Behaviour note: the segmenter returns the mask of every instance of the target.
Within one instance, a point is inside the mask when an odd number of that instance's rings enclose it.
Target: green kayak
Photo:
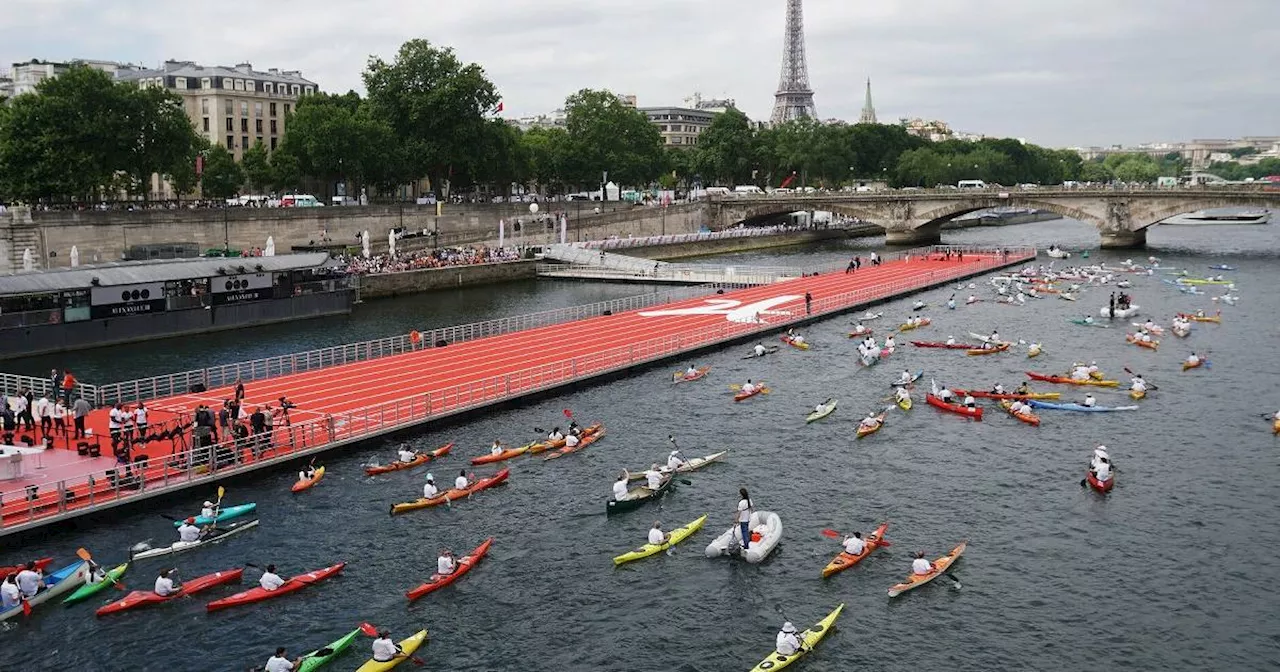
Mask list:
[[[806,424],[826,417],[836,410],[838,401],[834,399],[829,399],[828,401],[818,405],[814,410],[806,416]]]
[[[109,586],[114,585],[125,572],[130,564],[126,562],[117,566],[106,573],[106,577],[103,581],[96,583],[86,583],[78,588],[78,589],[62,601],[65,604],[73,604],[84,600],[96,594]]]
[[[356,629],[323,648],[305,655],[299,664],[297,670],[299,672],[308,672],[317,669],[331,661],[350,647],[355,638],[361,634],[360,630]]]

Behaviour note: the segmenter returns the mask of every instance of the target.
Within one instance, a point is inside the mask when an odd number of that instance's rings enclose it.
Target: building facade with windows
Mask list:
[[[269,150],[274,150],[282,140],[287,119],[300,98],[320,91],[315,83],[302,77],[300,71],[283,71],[273,68],[263,71],[254,70],[250,63],[242,63],[234,67],[204,66],[188,61],[166,61],[160,69],[124,68],[115,71],[117,80],[133,82],[142,87],[163,87],[182,97],[184,109],[198,132],[210,142],[222,145],[239,160],[247,149],[260,142]]]
[[[699,135],[707,129],[716,115],[716,111],[679,107],[638,107],[658,129],[663,139],[664,145],[684,149],[696,147]]]

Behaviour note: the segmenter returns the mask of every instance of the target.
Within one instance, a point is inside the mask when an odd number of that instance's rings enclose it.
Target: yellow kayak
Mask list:
[[[411,636],[399,642],[399,646],[404,654],[385,662],[379,662],[371,659],[358,668],[357,672],[381,672],[392,669],[409,658],[426,640],[428,630],[424,629]]]
[[[819,643],[833,627],[836,620],[845,606],[842,602],[833,611],[820,621],[808,629],[799,634],[799,638],[802,643],[801,649],[795,653],[788,655],[779,654],[776,650],[753,668],[750,672],[773,672],[786,667],[802,657]]]
[[[1141,390],[1135,390],[1131,389],[1129,392],[1129,396],[1134,400],[1141,400],[1146,396],[1146,392]]]
[[[912,407],[913,403],[910,396],[897,400],[897,406],[904,411],[909,411]]]
[[[708,516],[704,514],[699,518],[681,527],[671,531],[668,542],[661,544],[646,544],[640,548],[612,558],[615,566],[652,556],[668,549],[679,543],[699,530],[703,525]]]

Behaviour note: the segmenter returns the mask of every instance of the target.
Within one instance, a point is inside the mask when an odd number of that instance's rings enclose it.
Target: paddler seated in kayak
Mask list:
[[[568,448],[573,448],[580,444],[580,433],[574,433],[572,431],[564,437],[565,447]]]
[[[884,348],[889,350],[896,349],[896,342],[892,335],[888,335],[884,343]]]
[[[917,551],[914,559],[912,563],[912,573],[918,576],[928,575],[934,571],[933,563],[926,558],[924,551]]]
[[[269,592],[277,590],[286,582],[276,572],[276,566],[273,564],[269,564],[261,576],[259,582],[262,589]]]
[[[628,471],[624,469],[621,473],[618,479],[614,483],[612,487],[613,496],[616,501],[623,501],[629,498],[629,487],[630,475]]]
[[[423,487],[423,498],[429,499],[435,497],[439,494],[439,490],[434,481],[433,475],[429,472],[426,477],[426,481]]]
[[[954,310],[956,307],[955,295],[953,293],[949,298],[946,303],[948,309]]]
[[[1145,343],[1152,343],[1152,337],[1150,333],[1144,330],[1140,331],[1140,340]]]
[[[936,395],[941,400],[950,404],[955,394],[949,390],[945,384],[943,384]]]
[[[1010,412],[1016,415],[1021,415],[1030,410],[1030,406],[1025,404],[1020,400],[1013,400],[1009,407]]]
[[[764,345],[758,342],[754,347],[753,352],[756,357],[761,357],[768,353]]]
[[[277,647],[275,655],[269,658],[262,672],[291,672],[296,669],[302,658],[297,658],[290,662],[287,656],[287,651],[285,647]]]
[[[697,376],[699,372],[695,365],[691,363],[685,371],[684,376],[685,378]]]
[[[661,471],[658,464],[656,462],[652,464],[650,469],[644,472],[647,486],[650,490],[655,491],[659,490],[662,486],[667,477]]]
[[[496,456],[502,454],[505,450],[499,440],[495,439],[492,444],[490,450],[490,454]]]
[[[1105,445],[1100,445],[1095,448],[1091,461],[1090,469],[1096,471],[1098,465],[1104,460],[1109,461],[1109,455]]]
[[[1185,362],[1186,365],[1192,367],[1199,365],[1200,361],[1201,361],[1197,354],[1193,352],[1187,358]]]
[[[1093,324],[1094,322],[1093,317],[1088,315],[1087,315],[1083,318],[1083,322],[1086,324]]]
[[[976,401],[970,393],[966,392],[965,396],[963,399],[962,405],[971,409],[976,407]]]
[[[437,559],[437,574],[444,575],[452,574],[457,569],[457,563],[451,551],[445,548]]]
[[[880,421],[876,415],[868,413],[870,414],[860,422],[860,426],[869,429],[877,427],[879,425]]]
[[[218,508],[213,502],[205,501],[202,506],[200,516],[204,518],[212,520],[216,518],[218,513],[217,508]]]
[[[854,328],[853,333],[860,334],[866,331],[866,327],[859,321]]]
[[[967,297],[966,302],[966,304],[970,304],[974,303],[978,301],[978,299],[975,295],[971,294]]]
[[[1152,320],[1148,319],[1143,323],[1142,328],[1148,331],[1156,331],[1157,327]]]
[[[1019,395],[1027,395],[1031,393],[1028,383],[1026,381],[1022,381],[1019,385],[1014,391],[1013,393]]]
[[[745,395],[749,395],[756,392],[758,388],[752,381],[751,379],[748,379],[746,383],[740,387],[740,392]]]
[[[154,592],[161,597],[167,597],[174,594],[180,589],[180,585],[176,584],[174,580],[176,576],[176,569],[168,569],[162,571],[157,578],[154,585]]]
[[[416,459],[417,455],[416,451],[411,450],[407,444],[401,444],[397,452],[399,461],[402,463],[409,463]]]
[[[775,648],[778,654],[785,656],[790,656],[800,651],[802,647],[802,643],[793,624],[789,622],[785,622],[776,637]]]
[[[575,420],[571,420],[571,421],[568,427],[568,434],[581,438],[582,436],[582,429]]]
[[[661,522],[656,520],[648,532],[648,543],[654,545],[661,545],[667,542],[670,538],[669,534],[665,534],[661,529]]]
[[[29,561],[26,565],[15,577],[15,582],[24,598],[28,599],[34,597],[44,585],[44,579],[43,574],[34,561]]]
[[[842,543],[844,552],[854,556],[861,555],[864,551],[866,546],[865,542],[862,538],[860,532],[854,531],[851,536],[846,536]]]
[[[684,466],[686,462],[678,448],[674,448],[669,454],[666,465],[669,470],[676,470]]]
[[[564,434],[561,432],[559,426],[553,428],[547,435],[547,440],[552,442],[560,440],[564,438]]]
[[[1085,381],[1090,380],[1090,377],[1088,367],[1082,365],[1078,365],[1071,371],[1070,378],[1074,381]]]
[[[9,574],[4,579],[2,584],[0,584],[0,609],[7,610],[16,607],[21,604],[22,598],[22,594],[16,583],[16,574]]]
[[[465,473],[465,471],[461,471],[458,477],[455,478],[454,488],[458,490],[466,490],[469,486],[469,482]]]
[[[1202,318],[1206,316],[1205,311],[1201,309],[1202,310],[1197,310],[1195,313],[1195,317],[1197,317]]]
[[[912,375],[909,370],[903,370],[900,375],[898,383],[906,384],[911,382]]]
[[[902,402],[910,398],[910,394],[905,386],[899,386],[895,388],[895,403]]]
[[[1105,482],[1111,478],[1111,465],[1108,459],[1104,458],[1100,458],[1093,463],[1093,471],[1095,479],[1101,482]]]
[[[927,306],[924,301],[916,300],[913,304],[913,310],[918,310],[922,309]]]
[[[1005,391],[1003,387],[1000,383],[995,383],[991,390],[992,394],[1000,395],[1004,395]]]
[[[1001,343],[1000,337],[997,330],[993,330],[987,340],[987,345],[990,347],[995,347]]]
[[[945,342],[945,344],[949,346],[956,345],[956,339],[952,336],[948,336],[948,337]]]
[[[379,632],[378,636],[372,644],[373,661],[382,663],[389,662],[401,655],[401,648],[392,640],[390,631],[384,629]]]
[[[191,543],[199,541],[202,535],[202,530],[196,526],[194,517],[187,517],[177,530],[181,542],[187,543]]]
[[[316,468],[312,465],[308,465],[304,470],[300,471],[298,475],[300,481],[309,481],[315,478]]]
[[[1141,374],[1135,374],[1131,379],[1131,390],[1137,392],[1145,392],[1147,389],[1147,385]]]
[[[106,578],[107,570],[92,560],[87,561],[90,569],[90,572],[86,580],[88,584],[94,585],[102,583]]]
[[[1096,362],[1097,361],[1091,361],[1088,367],[1089,374],[1091,378],[1100,379],[1101,375],[1100,369]]]

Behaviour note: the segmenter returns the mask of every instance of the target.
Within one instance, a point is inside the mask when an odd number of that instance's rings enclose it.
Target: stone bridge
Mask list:
[[[1103,189],[976,190],[897,191],[849,194],[739,195],[713,199],[707,203],[709,220],[714,228],[726,228],[739,222],[756,220],[798,211],[828,211],[860,219],[884,228],[889,244],[932,244],[940,242],[941,226],[948,221],[968,213],[999,207],[1021,207],[1047,211],[1093,224],[1100,232],[1104,248],[1142,247],[1145,243],[1147,228],[1178,214],[1214,208],[1235,207],[1280,207],[1280,191],[1251,186],[1244,188],[1221,187],[1123,190]]]

